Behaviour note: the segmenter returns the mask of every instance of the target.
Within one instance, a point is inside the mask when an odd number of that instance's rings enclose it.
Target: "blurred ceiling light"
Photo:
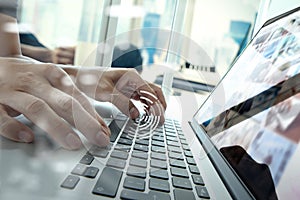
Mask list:
[[[110,16],[111,17],[120,17],[133,18],[137,18],[142,17],[145,15],[145,11],[142,6],[128,5],[112,5],[106,9],[106,15]]]

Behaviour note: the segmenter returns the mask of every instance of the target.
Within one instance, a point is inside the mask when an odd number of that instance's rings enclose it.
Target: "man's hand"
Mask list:
[[[52,62],[58,64],[70,64],[70,65],[74,64],[75,51],[75,47],[58,47],[54,49],[52,55]]]
[[[34,138],[32,130],[12,117],[19,114],[23,114],[36,125],[45,131],[57,142],[67,149],[78,149],[82,144],[80,139],[77,134],[73,131],[72,126],[79,130],[91,142],[100,146],[104,146],[108,144],[110,131],[103,120],[96,112],[84,94],[75,86],[70,78],[62,69],[51,64],[46,64],[38,63],[23,57],[16,58],[10,57],[0,57],[0,123],[0,134],[5,137],[15,141],[24,142],[32,142]]]
[[[136,100],[141,102],[147,115],[152,116],[160,117],[160,123],[164,123],[164,113],[167,105],[160,87],[145,81],[139,75],[136,70],[132,69],[103,68],[99,67],[89,68],[84,68],[65,67],[64,70],[75,78],[75,82],[79,89],[94,99],[101,101],[111,102],[125,114],[133,119],[138,118],[140,114],[137,108],[133,103],[132,100]]]
[[[22,54],[42,62],[48,63],[63,64],[74,64],[75,48],[76,47],[60,47],[56,48],[53,50],[47,48],[41,47],[37,47],[29,45],[21,44]]]

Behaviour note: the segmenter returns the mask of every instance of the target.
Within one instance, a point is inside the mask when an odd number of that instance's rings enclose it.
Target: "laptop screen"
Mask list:
[[[291,199],[297,199],[300,195],[299,187],[300,183],[300,147],[299,143],[300,139],[300,14],[299,8],[292,12],[271,21],[264,26],[253,39],[246,49],[195,115],[196,121],[206,132],[215,146],[240,178],[256,197],[269,197]]]

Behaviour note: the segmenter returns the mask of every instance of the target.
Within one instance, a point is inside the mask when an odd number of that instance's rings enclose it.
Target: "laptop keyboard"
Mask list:
[[[204,183],[191,151],[180,126],[179,122],[173,120],[167,119],[163,125],[151,132],[147,129],[147,124],[139,123],[129,120],[114,120],[110,123],[109,127],[112,132],[110,145],[104,148],[92,146],[81,159],[71,172],[62,183],[61,187],[69,189],[77,189],[81,178],[97,179],[91,194],[115,198],[119,190],[121,191],[119,199],[176,199],[193,199],[200,198],[209,199],[210,197]],[[101,172],[97,165],[97,161],[101,162],[105,165]]]

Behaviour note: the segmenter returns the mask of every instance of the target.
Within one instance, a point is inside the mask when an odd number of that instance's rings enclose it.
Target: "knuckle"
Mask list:
[[[50,63],[46,63],[48,64],[44,64],[44,69],[46,73],[46,74],[50,79],[53,82],[60,82],[63,76],[64,77],[65,75],[62,70],[55,65]]]
[[[34,115],[42,113],[46,111],[47,109],[47,105],[43,100],[39,99],[35,99],[31,101],[25,108],[25,109],[28,114],[32,114]]]
[[[63,112],[68,112],[72,109],[72,105],[73,105],[75,100],[71,97],[66,95],[62,96],[59,96],[57,101],[58,103],[59,106],[60,104],[60,108],[61,108]]]
[[[108,83],[106,84],[98,84],[97,87],[97,91],[98,89],[100,93],[101,90],[101,92],[111,90],[111,85],[113,84]]]
[[[18,90],[28,91],[32,89],[31,88],[36,86],[37,84],[37,80],[36,82],[35,76],[33,72],[26,72],[22,73],[19,73],[17,77],[18,77],[16,81],[16,86]]]
[[[51,63],[45,63],[44,66],[44,70],[45,68],[46,72],[50,73],[56,71],[57,69],[56,65]]]
[[[106,93],[97,92],[96,95],[95,94],[97,100],[103,101],[106,102],[104,101],[111,102],[112,102],[113,96],[109,95]]]

